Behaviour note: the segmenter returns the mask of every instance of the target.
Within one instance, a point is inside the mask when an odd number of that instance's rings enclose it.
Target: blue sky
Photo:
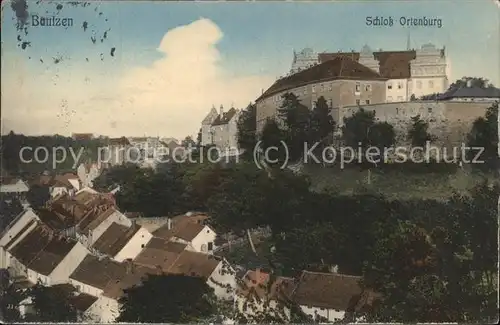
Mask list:
[[[440,47],[445,46],[451,63],[451,80],[465,75],[484,76],[499,85],[499,27],[500,23],[499,8],[491,0],[459,1],[370,1],[298,2],[202,2],[112,2],[92,4],[86,8],[64,5],[56,17],[73,17],[74,27],[28,27],[28,35],[24,38],[32,44],[25,51],[18,47],[14,16],[9,4],[3,5],[2,30],[3,53],[2,62],[2,80],[11,81],[9,89],[2,81],[3,133],[10,131],[37,134],[87,132],[114,135],[157,135],[181,137],[196,133],[203,115],[212,105],[243,106],[254,99],[279,76],[285,74],[290,67],[293,50],[310,47],[317,51],[357,51],[365,44],[386,50],[405,50],[409,31],[413,48],[431,42]],[[366,16],[389,16],[397,20],[400,16],[442,18],[443,27],[381,27],[365,26]],[[56,14],[56,3],[43,1],[41,5],[28,1],[28,11],[33,15],[46,16]],[[191,26],[183,29],[181,39],[165,38],[167,33],[181,26]],[[97,32],[97,45],[91,42],[92,29]],[[98,38],[109,28],[108,37],[101,43]],[[55,65],[50,58],[58,56],[64,59]],[[89,28],[85,33],[81,25],[88,21]],[[116,47],[114,58],[109,55],[111,47]],[[159,50],[162,40],[168,39],[164,48]],[[183,60],[183,46],[189,59]],[[180,89],[181,84],[191,90]],[[202,81],[212,84],[205,87]],[[185,65],[184,71],[176,70]],[[146,89],[144,83],[152,84]]]

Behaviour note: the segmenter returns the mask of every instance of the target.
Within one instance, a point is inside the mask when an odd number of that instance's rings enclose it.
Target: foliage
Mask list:
[[[22,290],[16,287],[16,285],[10,282],[10,278],[8,272],[4,269],[0,269],[0,320],[6,323],[12,323],[21,321],[21,316],[19,310],[19,305],[26,297]]]
[[[492,170],[496,170],[499,168],[498,145],[499,141],[498,134],[498,102],[495,102],[492,106],[488,108],[484,117],[479,117],[474,121],[470,132],[468,136],[468,146],[472,148],[483,148],[484,150],[477,160],[485,162],[482,164],[475,163],[473,167],[480,167]],[[476,149],[468,151],[469,156],[467,157],[471,162],[478,153]]]
[[[50,191],[50,187],[45,185],[41,185],[35,184],[31,186],[30,186],[29,190],[26,195],[26,198],[32,208],[36,209],[41,207],[45,205],[45,204],[51,197]]]
[[[147,279],[140,285],[125,290],[125,295],[119,301],[122,305],[120,311],[120,315],[116,321],[121,322],[154,323],[183,323],[198,322],[203,319],[210,317],[217,313],[215,306],[210,302],[214,300],[212,290],[205,282],[202,278],[180,275],[149,275]]]
[[[265,161],[265,163],[271,166],[281,166],[286,159],[285,155],[286,153],[283,148],[283,142],[287,145],[286,140],[286,135],[284,131],[280,129],[278,124],[275,119],[268,119],[262,131],[261,138],[261,144],[260,148],[262,149]],[[272,148],[278,148],[278,150],[274,149]]]
[[[26,320],[32,322],[76,322],[78,319],[78,311],[71,303],[71,298],[74,294],[75,288],[71,286],[63,285],[52,286],[48,287],[38,283],[28,291],[31,298],[34,314],[30,314],[26,316]]]
[[[237,136],[239,148],[244,151],[243,156],[244,160],[251,160],[253,152],[257,142],[256,133],[256,107],[254,104],[250,104],[246,109],[242,111],[240,116],[238,120],[238,132]]]
[[[18,198],[13,198],[9,199],[6,195],[2,195],[0,202],[0,232],[6,228],[24,209],[21,203]]]
[[[412,125],[408,131],[408,140],[410,140],[412,146],[425,147],[427,141],[432,141],[433,137],[428,133],[429,124],[425,121],[421,119],[420,114],[411,118]]]

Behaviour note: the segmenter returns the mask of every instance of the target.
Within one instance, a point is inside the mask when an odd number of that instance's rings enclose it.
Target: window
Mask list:
[[[365,101],[368,106],[370,104],[370,100],[367,100]]]
[[[432,113],[432,109],[430,106],[428,109],[428,113]]]
[[[398,89],[402,89],[403,87],[402,82],[398,82]]]
[[[331,108],[333,105],[333,100],[332,99],[328,99],[328,106]]]
[[[330,83],[329,86],[329,87],[330,92],[333,88],[333,83]]]
[[[396,114],[399,114],[399,108],[396,108]]]
[[[417,81],[417,85],[416,83],[417,89],[421,89],[422,85],[422,82],[421,81]]]
[[[321,84],[320,92],[321,90],[321,92],[325,91],[325,87],[324,84]]]
[[[370,92],[371,90],[372,89],[370,84],[366,85],[365,86],[365,91],[366,91]]]
[[[360,105],[360,100],[358,99],[356,99],[356,105],[360,106],[358,105]]]
[[[317,86],[313,85],[312,88],[312,93],[315,93],[316,91],[315,87]]]
[[[388,89],[392,89],[392,83],[388,83],[387,87]]]
[[[433,88],[434,86],[434,85],[433,81],[430,81],[428,82],[429,88]]]
[[[141,244],[141,248],[144,248],[146,246],[143,244]]]
[[[308,88],[304,87],[303,94],[306,95],[307,93],[307,89]]]
[[[355,87],[355,91],[358,92],[360,92],[361,86],[358,82]]]
[[[209,242],[208,245],[208,251],[212,251],[213,249],[213,242]]]

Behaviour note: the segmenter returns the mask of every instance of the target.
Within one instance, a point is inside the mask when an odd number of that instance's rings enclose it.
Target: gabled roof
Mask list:
[[[295,286],[294,279],[287,277],[277,277],[272,280],[272,284],[270,283],[271,279],[270,274],[259,271],[250,270],[243,276],[243,283],[238,287],[237,294],[241,296],[247,296],[252,293],[261,299],[266,298],[270,300],[281,300],[289,298]]]
[[[91,247],[102,253],[113,257],[120,252],[123,248],[131,239],[138,231],[141,227],[135,223],[131,227],[127,227],[114,222],[113,222]]]
[[[345,56],[339,56],[307,69],[278,80],[256,100],[259,100],[280,92],[285,91],[306,85],[311,83],[335,80],[388,80],[378,73],[350,58]]]
[[[172,266],[179,256],[179,252],[178,249],[170,250],[166,245],[167,241],[162,239],[153,237],[146,246],[139,254],[134,260],[134,263],[144,266],[153,268],[157,268],[163,271],[168,270]],[[184,249],[185,247],[188,245],[184,245]]]
[[[379,72],[382,77],[389,79],[403,79],[410,78],[411,74],[410,62],[416,58],[416,50],[410,50],[408,51],[377,51],[372,53],[374,57],[379,63]],[[336,53],[320,53],[318,56],[320,63],[322,63],[342,57],[347,57],[358,62],[360,57],[360,52],[338,52]]]
[[[489,98],[496,99],[494,98],[500,99],[500,88],[490,87],[485,88],[477,87],[462,87],[464,88],[451,89],[446,92],[440,96],[439,95],[437,99],[444,100],[456,98]]]
[[[178,257],[173,264],[167,271],[167,273],[176,274],[183,274],[189,276],[196,276],[208,279],[217,267],[221,262],[220,259],[212,255],[184,250]]]
[[[69,278],[94,287],[99,289],[103,289],[111,282],[117,282],[125,276],[126,272],[126,265],[107,258],[101,259],[95,256],[88,254],[73,273],[71,274]]]
[[[41,274],[48,276],[66,256],[77,243],[75,240],[57,235],[47,227],[43,225],[38,225],[31,231],[17,244],[9,252],[25,266]]]
[[[109,282],[107,286],[104,288],[103,293],[104,296],[117,300],[124,295],[124,290],[140,284],[146,279],[149,274],[161,274],[160,270],[153,268],[136,265],[131,265],[130,273],[125,274],[125,276],[117,282],[115,281]]]
[[[231,109],[221,115],[218,115],[212,123],[211,125],[213,126],[224,125],[229,123],[237,113],[237,111],[235,108],[231,108]]]
[[[214,106],[213,108],[213,105],[210,111],[202,121],[202,124],[210,124],[212,123],[214,119],[218,114]]]
[[[337,310],[347,311],[355,307],[363,290],[359,283],[362,277],[356,276],[345,275],[334,273],[321,273],[317,272],[303,271],[292,294],[292,299],[300,305]]]
[[[156,230],[152,233],[154,237],[164,238],[162,239],[168,240],[175,237],[188,241],[192,240],[203,230],[205,226],[204,222],[209,217],[203,214],[197,215],[182,215],[172,218],[171,229],[169,229],[169,224],[167,223]]]

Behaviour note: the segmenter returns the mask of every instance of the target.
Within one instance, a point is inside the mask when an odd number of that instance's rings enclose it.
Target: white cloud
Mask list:
[[[157,135],[179,137],[197,134],[201,121],[213,104],[218,106],[222,103],[227,110],[231,104],[238,108],[244,107],[259,96],[262,88],[268,88],[276,78],[261,75],[237,76],[222,68],[220,55],[216,45],[224,35],[217,25],[210,20],[202,18],[189,24],[172,29],[165,34],[157,49],[165,56],[149,66],[132,68],[119,76],[105,78],[117,78],[115,83],[84,82],[85,76],[89,74],[81,71],[74,73],[63,83],[61,79],[53,85],[32,89],[35,83],[25,84],[21,87],[24,91],[13,85],[4,93],[16,93],[15,100],[13,95],[8,97],[5,101],[13,103],[20,109],[10,112],[5,117],[5,127],[12,128],[17,132],[34,133],[47,133],[94,132],[113,136],[128,135]],[[37,84],[47,84],[48,78],[44,82],[37,77]],[[27,121],[31,121],[36,126],[29,128]],[[37,96],[39,101],[32,100],[32,96]],[[32,110],[36,102],[38,110]],[[43,120],[38,124],[34,118]]]

